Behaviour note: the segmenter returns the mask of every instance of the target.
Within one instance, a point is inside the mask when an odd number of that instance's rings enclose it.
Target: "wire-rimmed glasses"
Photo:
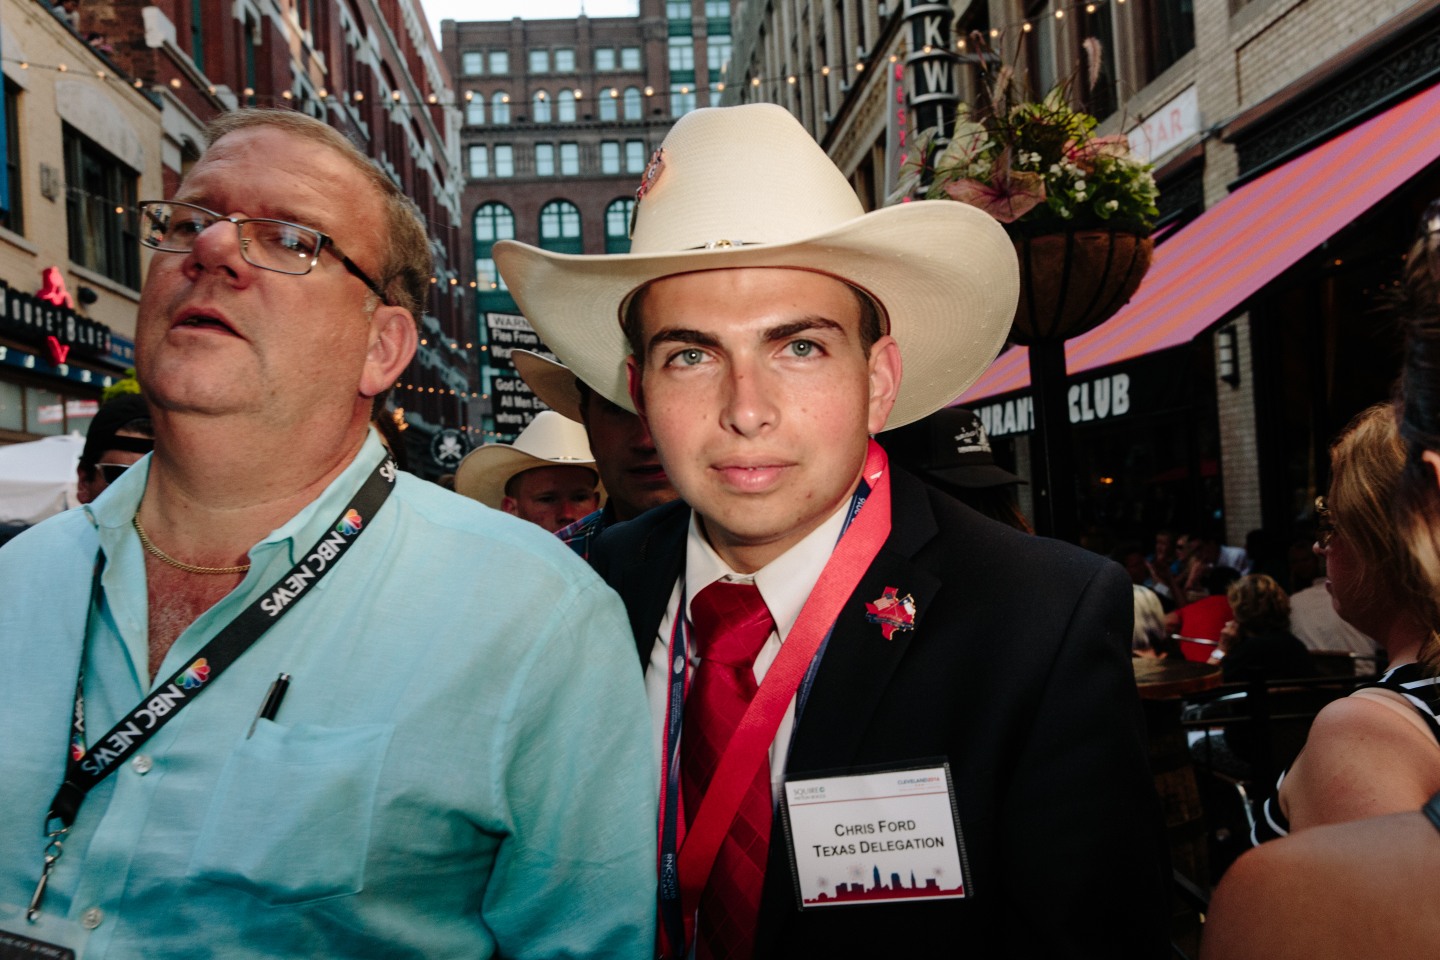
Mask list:
[[[161,252],[189,253],[201,233],[217,222],[224,221],[233,223],[238,231],[242,256],[245,261],[259,268],[289,275],[304,275],[310,272],[321,251],[328,247],[350,274],[358,278],[385,304],[387,299],[379,284],[339,249],[332,237],[315,229],[277,219],[228,217],[196,205],[182,202],[144,201],[139,204],[141,220],[141,243]]]
[[[1317,524],[1316,542],[1322,550],[1327,550],[1336,532],[1336,528],[1326,499],[1324,495],[1315,497],[1314,505]]]

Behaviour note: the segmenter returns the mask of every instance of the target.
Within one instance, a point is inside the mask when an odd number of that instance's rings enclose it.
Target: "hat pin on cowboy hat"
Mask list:
[[[509,240],[495,244],[493,256],[511,294],[544,341],[577,377],[614,403],[633,411],[623,366],[629,349],[621,324],[627,304],[641,287],[663,277],[703,270],[756,267],[790,268],[827,274],[863,291],[879,306],[902,357],[903,379],[886,429],[914,421],[954,400],[987,369],[1008,336],[1019,294],[1018,264],[1010,238],[995,220],[975,207],[947,200],[907,202],[866,213],[845,177],[791,113],[771,103],[696,110],[676,122],[647,170],[635,207],[630,253],[617,255],[566,255]]]
[[[467,454],[456,470],[455,481],[456,492],[499,510],[506,486],[512,477],[531,469],[560,466],[576,466],[594,469],[594,461],[583,426],[553,411],[541,411],[516,438],[513,444],[495,443],[484,444]]]

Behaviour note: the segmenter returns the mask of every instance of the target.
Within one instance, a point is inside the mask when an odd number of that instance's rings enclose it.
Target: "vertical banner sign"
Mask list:
[[[909,112],[907,107],[904,80],[905,66],[897,62],[890,69],[887,80],[887,109],[886,132],[887,140],[884,195],[888,197],[893,194],[898,184],[901,168],[906,159],[909,147]],[[909,197],[904,197],[901,202],[909,201]]]
[[[909,31],[909,53],[905,59],[905,68],[909,75],[911,92],[909,102],[914,121],[913,129],[918,132],[937,127],[942,131],[942,143],[953,127],[959,96],[956,66],[957,58],[952,48],[952,26],[954,11],[948,3],[938,3],[931,0],[906,0],[905,18]]]

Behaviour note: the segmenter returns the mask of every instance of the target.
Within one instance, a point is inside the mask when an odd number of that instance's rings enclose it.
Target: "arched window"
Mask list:
[[[602,121],[613,121],[617,120],[619,91],[614,88],[604,88],[599,91],[598,98],[598,118]]]
[[[578,208],[568,201],[556,200],[545,205],[540,211],[539,222],[540,248],[554,252],[576,254],[584,253],[581,235],[581,220]]]
[[[559,122],[575,122],[577,118],[575,90],[563,89],[557,94],[557,110]]]
[[[502,91],[497,91],[491,96],[491,119],[493,124],[501,125],[510,123],[510,116],[509,95]]]
[[[624,254],[630,251],[629,225],[635,202],[633,198],[621,198],[615,200],[608,205],[605,212],[605,254]]]
[[[485,102],[483,94],[473,92],[468,94],[469,98],[466,102],[465,115],[467,125],[479,126],[484,124]]]
[[[531,107],[532,113],[531,118],[534,123],[551,123],[552,111],[551,101],[547,92],[543,90],[537,90],[533,96]]]
[[[628,120],[641,120],[643,113],[643,105],[641,92],[638,88],[630,87],[625,90],[623,96],[623,119]]]
[[[500,240],[515,239],[515,220],[512,210],[500,203],[487,203],[477,209],[474,216],[474,244],[477,291],[482,295],[506,290],[503,278],[499,274],[491,253],[494,244]]]

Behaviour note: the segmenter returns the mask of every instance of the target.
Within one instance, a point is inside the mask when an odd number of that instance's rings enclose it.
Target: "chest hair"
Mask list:
[[[152,557],[146,557],[149,673],[152,683],[172,644],[198,617],[230,593],[243,580],[244,574],[210,575],[191,574],[165,564]]]

